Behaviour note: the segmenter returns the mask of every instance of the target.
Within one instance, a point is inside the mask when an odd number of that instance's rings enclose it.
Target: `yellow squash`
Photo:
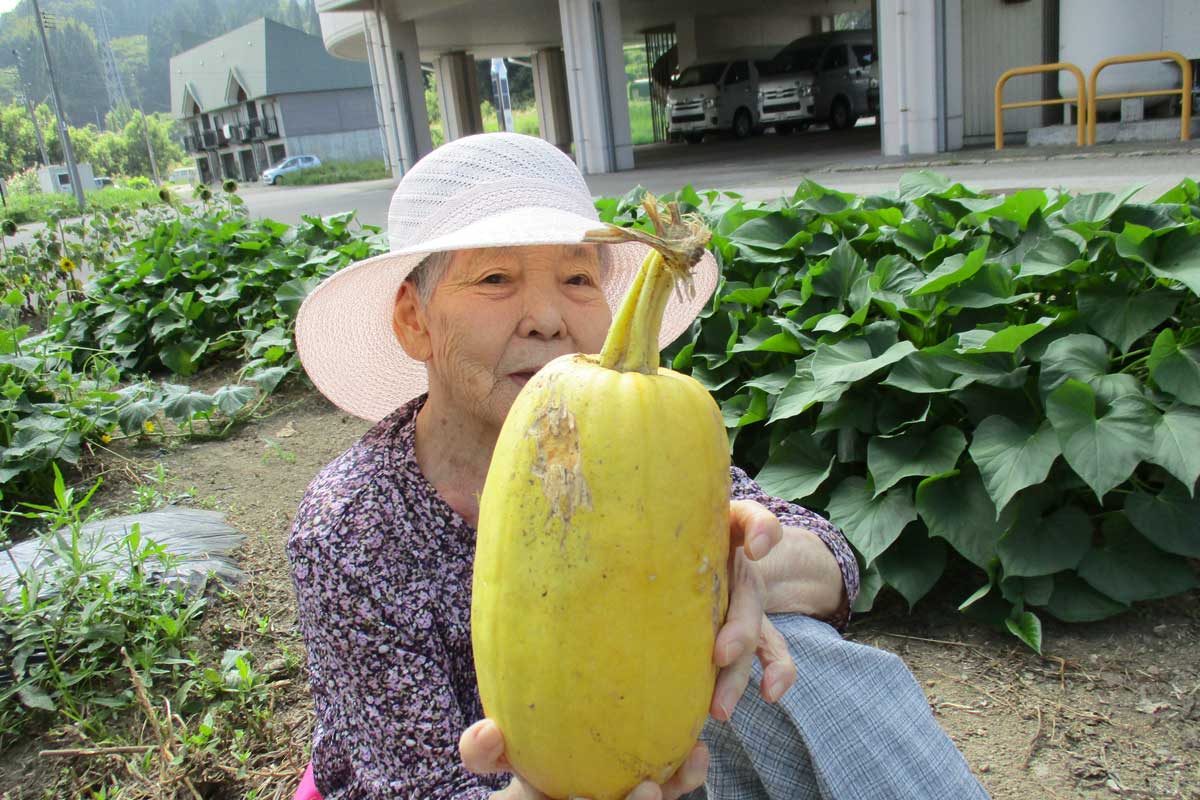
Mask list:
[[[611,228],[588,235],[593,242],[616,242],[634,238],[654,245],[612,325],[601,355],[564,356],[543,367],[521,391],[502,428],[481,499],[472,601],[472,637],[483,712],[503,730],[508,756],[517,772],[550,797],[619,800],[642,780],[666,781],[686,758],[706,719],[717,671],[712,660],[715,633],[725,618],[730,489],[728,443],[720,411],[705,389],[692,378],[658,367],[657,339],[665,305],[677,282],[685,282],[709,235],[697,222],[681,220],[676,209],[664,224],[651,197],[645,204],[659,235]]]

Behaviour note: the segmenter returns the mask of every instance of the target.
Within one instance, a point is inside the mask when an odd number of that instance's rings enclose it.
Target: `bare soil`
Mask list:
[[[952,589],[925,600],[911,615],[896,595],[881,595],[876,611],[853,620],[849,637],[899,654],[913,671],[937,718],[996,800],[1033,800],[1037,798],[1200,798],[1200,603],[1200,593],[1142,606],[1118,618],[1095,624],[1067,626],[1045,620],[1045,652],[1040,657],[1009,636],[963,618],[952,610],[964,595]],[[222,778],[218,769],[201,793],[208,797],[240,797],[253,786],[261,797],[290,798],[305,762],[312,721],[300,639],[295,630],[294,597],[284,548],[296,506],[315,473],[368,429],[367,424],[343,414],[310,389],[294,387],[272,400],[269,416],[245,426],[225,440],[157,447],[130,447],[122,455],[133,460],[132,472],[145,474],[162,462],[175,489],[195,488],[193,501],[228,512],[230,521],[249,535],[241,559],[249,578],[211,626],[216,643],[247,645],[278,682],[275,708],[279,741],[275,750],[256,753],[245,775]],[[0,758],[0,797],[44,796],[11,794],[13,785],[44,785],[56,766],[36,757],[37,747],[64,745],[40,741]],[[117,479],[104,495],[128,497],[129,487]],[[269,617],[267,630],[261,634],[251,619]],[[251,621],[235,614],[236,608],[250,608]]]

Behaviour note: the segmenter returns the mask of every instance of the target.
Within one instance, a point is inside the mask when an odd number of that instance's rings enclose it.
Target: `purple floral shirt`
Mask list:
[[[469,621],[475,530],[443,501],[418,467],[414,451],[415,416],[425,399],[423,395],[404,405],[374,427],[316,477],[302,499],[287,547],[298,601],[298,620],[307,648],[316,724],[311,753],[316,786],[326,800],[379,800],[397,798],[420,800],[477,800],[505,787],[508,776],[477,777],[461,766],[457,747],[460,733],[483,716],[474,669]],[[845,536],[824,519],[804,509],[765,494],[742,470],[732,469],[732,497],[762,502],[786,524],[811,529],[828,545],[839,562],[850,599],[857,594],[860,575]],[[844,627],[846,616],[829,622]]]

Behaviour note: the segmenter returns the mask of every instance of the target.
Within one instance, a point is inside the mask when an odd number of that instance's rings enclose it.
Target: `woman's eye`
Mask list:
[[[568,281],[569,284],[579,286],[588,286],[592,285],[592,280],[587,274],[581,273],[571,277]]]
[[[507,281],[507,277],[500,273],[494,273],[484,277],[480,282],[484,284],[495,285],[501,285]]]

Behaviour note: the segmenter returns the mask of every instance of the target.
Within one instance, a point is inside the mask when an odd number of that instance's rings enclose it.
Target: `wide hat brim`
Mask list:
[[[419,246],[392,251],[357,263],[330,276],[311,292],[300,308],[296,323],[296,345],[304,369],[319,391],[336,406],[357,417],[376,422],[428,389],[426,365],[408,356],[395,336],[392,320],[397,291],[411,272],[429,253],[474,248],[583,243],[585,233],[604,227],[597,219],[555,208],[519,207],[485,217],[445,235],[423,241]],[[707,251],[693,270],[691,290],[674,291],[665,312],[659,336],[659,348],[666,347],[687,329],[712,296],[720,274],[714,257]],[[638,242],[602,246],[606,263],[602,287],[610,308],[615,312],[650,248]]]

